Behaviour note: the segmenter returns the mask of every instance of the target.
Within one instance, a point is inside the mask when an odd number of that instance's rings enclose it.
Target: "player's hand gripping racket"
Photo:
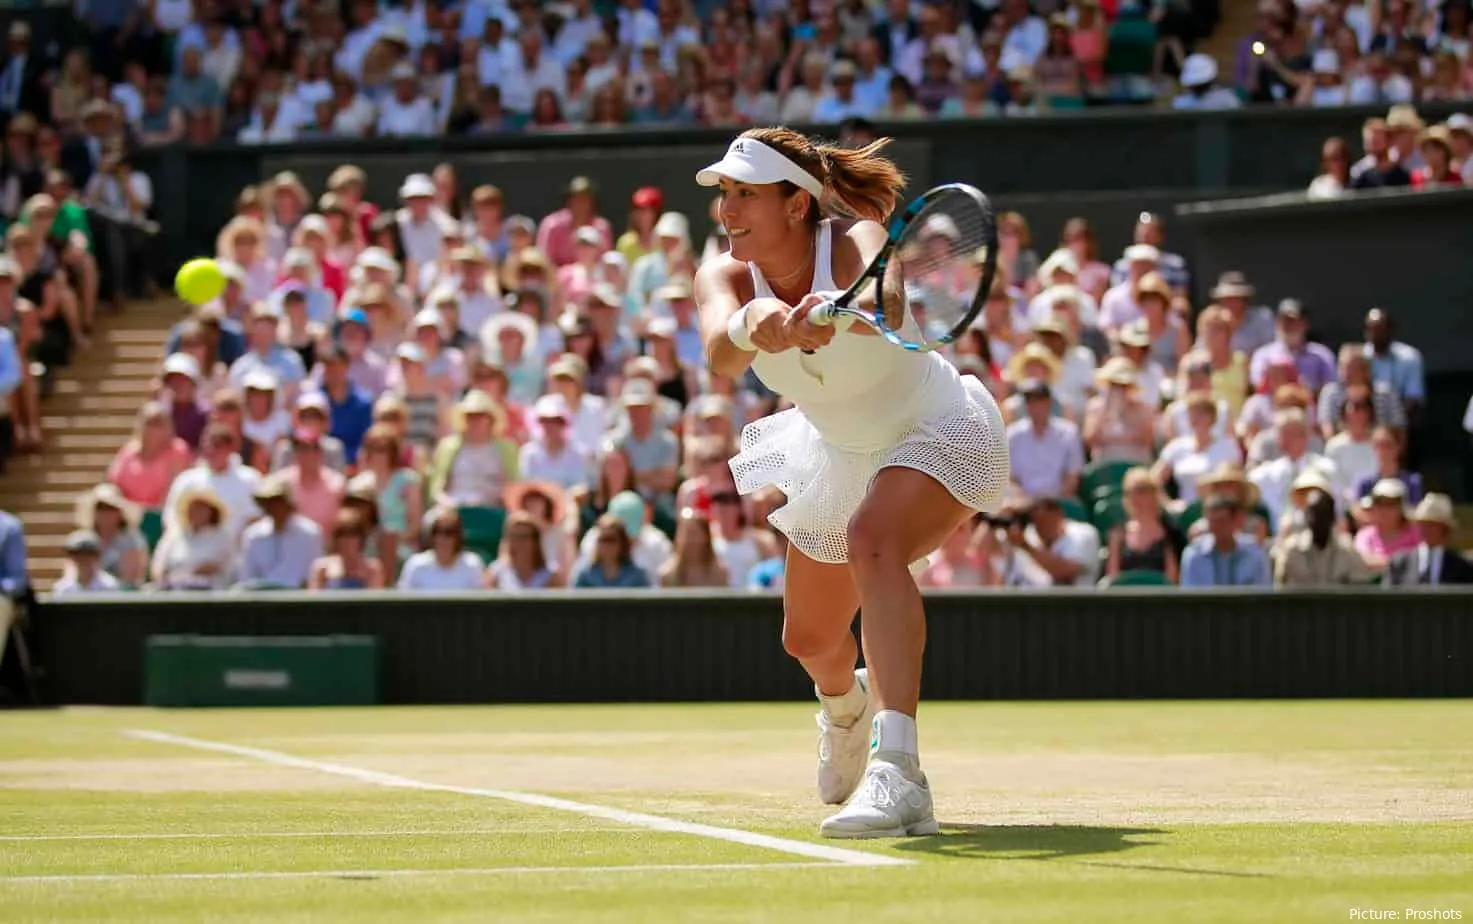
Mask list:
[[[996,276],[997,232],[993,208],[984,194],[970,185],[955,183],[935,187],[911,202],[889,222],[889,240],[860,277],[837,299],[814,307],[806,317],[814,325],[829,325],[853,319],[868,325],[888,341],[913,352],[939,349],[959,337],[983,308]],[[925,307],[916,306],[913,324],[906,324],[906,290],[919,294]],[[873,296],[863,301],[860,297],[872,288]]]

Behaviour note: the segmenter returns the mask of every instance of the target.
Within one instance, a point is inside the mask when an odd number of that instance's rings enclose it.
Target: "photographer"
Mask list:
[[[97,170],[87,182],[84,198],[94,222],[95,230],[109,274],[110,288],[114,301],[124,296],[141,297],[150,277],[149,244],[155,227],[148,217],[154,193],[150,178],[145,174],[133,170],[126,150],[121,147],[111,147],[104,152]]]
[[[1092,586],[1097,582],[1100,565],[1100,542],[1098,533],[1091,525],[1068,520],[1060,503],[1055,497],[1041,497],[1033,500],[1028,508],[1012,518],[1007,527],[1007,537],[1010,545],[1023,553],[1037,569],[1042,571],[1053,586]]]

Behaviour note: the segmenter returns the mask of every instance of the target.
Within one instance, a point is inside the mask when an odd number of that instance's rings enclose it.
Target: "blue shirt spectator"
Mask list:
[[[306,585],[312,564],[323,552],[321,532],[317,525],[301,515],[291,514],[280,527],[269,517],[264,517],[247,527],[242,536],[241,557],[238,584],[249,587],[301,588]]]
[[[1270,587],[1272,583],[1272,569],[1266,552],[1248,535],[1241,532],[1243,513],[1230,498],[1217,496],[1209,498],[1205,505],[1208,532],[1189,544],[1183,555],[1180,572],[1181,587]]]
[[[1387,384],[1405,404],[1420,405],[1425,399],[1425,387],[1422,355],[1415,347],[1392,339],[1392,325],[1389,315],[1382,309],[1376,308],[1367,313],[1364,328],[1366,339],[1364,350],[1371,363],[1371,374],[1374,382]]]
[[[23,368],[22,361],[14,335],[8,328],[0,327],[0,401],[8,401],[11,395],[21,385]]]
[[[11,597],[24,590],[29,585],[27,558],[24,531],[18,518],[8,512],[0,511],[0,593]]]
[[[342,442],[347,463],[355,465],[358,452],[366,432],[373,424],[373,395],[354,383],[349,377],[350,359],[341,348],[334,347],[320,356],[315,372],[319,385],[321,397],[325,398],[330,421],[328,433]]]
[[[575,577],[574,586],[580,588],[620,588],[624,589],[647,588],[651,586],[648,574],[632,562],[623,563],[615,574],[611,575],[596,563],[580,571]]]
[[[218,360],[229,367],[247,351],[245,333],[240,324],[232,319],[211,315],[198,315],[195,319],[187,320],[175,324],[170,332],[165,354],[169,356],[178,352],[182,334],[186,329],[197,326],[202,330],[207,342],[212,336],[212,329],[218,332],[216,351]],[[201,370],[202,374],[208,375],[212,370]]]

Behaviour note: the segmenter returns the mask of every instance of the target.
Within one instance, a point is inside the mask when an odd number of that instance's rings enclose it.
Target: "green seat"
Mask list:
[[[1126,473],[1131,469],[1137,467],[1138,463],[1123,461],[1102,461],[1092,463],[1086,467],[1081,475],[1080,486],[1080,495],[1092,501],[1100,488],[1112,488],[1118,491],[1121,487]]]
[[[1176,518],[1175,522],[1179,530],[1183,533],[1187,533],[1196,522],[1202,517],[1203,511],[1202,501],[1199,499],[1188,504]]]
[[[1105,578],[1100,582],[1100,586],[1107,587],[1142,586],[1172,586],[1172,582],[1165,573],[1153,570],[1129,570],[1120,573],[1113,578]]]
[[[1105,73],[1111,77],[1146,75],[1151,73],[1154,65],[1154,49],[1157,38],[1156,26],[1146,18],[1123,17],[1110,27],[1108,34],[1107,51],[1104,67]]]
[[[1067,519],[1082,522],[1090,522],[1089,512],[1082,503],[1075,499],[1061,497],[1058,501]]]
[[[150,554],[155,549],[162,535],[163,529],[163,522],[162,511],[155,509],[151,509],[143,512],[138,526],[140,531],[146,540]]]
[[[1106,537],[1112,529],[1124,523],[1127,518],[1127,514],[1122,503],[1117,499],[1098,501],[1094,504],[1090,520],[1102,537]]]
[[[478,541],[467,541],[463,550],[474,553],[481,558],[484,564],[489,565],[499,557],[499,544],[493,545]]]
[[[499,548],[502,531],[506,517],[506,511],[499,507],[460,507],[459,512],[464,532],[466,546],[495,549]]]
[[[1123,500],[1124,493],[1122,485],[1111,484],[1098,486],[1090,493],[1088,500],[1090,508],[1098,501]]]

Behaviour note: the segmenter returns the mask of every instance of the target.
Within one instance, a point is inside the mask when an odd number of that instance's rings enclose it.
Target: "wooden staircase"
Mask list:
[[[38,591],[46,591],[59,576],[66,562],[63,548],[66,535],[75,528],[76,498],[102,480],[116,452],[131,436],[138,410],[149,397],[149,384],[160,368],[169,328],[182,316],[178,300],[164,299],[131,303],[120,316],[104,312],[97,322],[91,348],[59,372],[53,393],[42,401],[43,450],[39,454],[14,456],[0,482],[0,507],[19,517],[26,531],[31,578]]]
[[[1224,85],[1232,86],[1238,44],[1241,39],[1252,33],[1257,19],[1257,0],[1224,0],[1221,4],[1221,18],[1212,35],[1197,43],[1195,50],[1213,57],[1219,65],[1219,82]]]

